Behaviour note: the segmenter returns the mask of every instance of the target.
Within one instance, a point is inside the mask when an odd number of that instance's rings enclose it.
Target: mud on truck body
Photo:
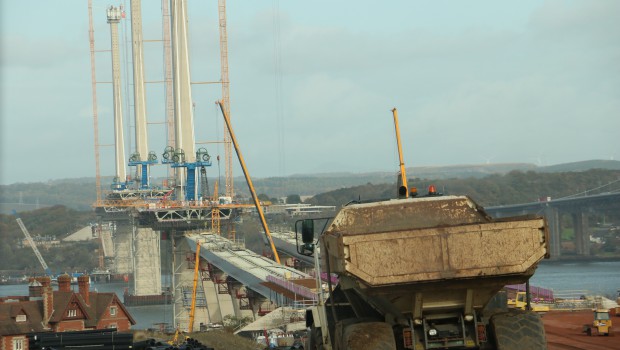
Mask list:
[[[339,276],[336,284],[329,283],[327,298],[306,311],[306,322],[309,329],[307,349],[357,350],[408,349],[492,349],[505,350],[528,349],[547,349],[541,318],[535,312],[505,309],[505,297],[496,303],[498,293],[505,285],[525,282],[533,275],[539,261],[547,256],[548,233],[545,220],[540,217],[525,217],[492,219],[467,196],[428,196],[347,205],[340,210],[323,232],[315,234],[313,220],[303,220],[300,225],[304,244],[301,249],[314,254],[323,272]]]

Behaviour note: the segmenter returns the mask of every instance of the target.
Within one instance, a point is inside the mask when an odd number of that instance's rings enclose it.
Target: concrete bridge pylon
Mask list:
[[[133,257],[134,287],[133,294],[137,296],[152,295],[160,295],[162,292],[161,269],[160,240],[160,233],[150,228],[138,227],[134,226],[132,239],[133,245]]]
[[[132,226],[123,221],[111,222],[114,228],[113,231],[114,253],[114,267],[113,272],[116,274],[133,274],[132,251]]]

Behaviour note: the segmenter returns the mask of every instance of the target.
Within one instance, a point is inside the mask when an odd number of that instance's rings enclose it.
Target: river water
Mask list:
[[[591,294],[602,295],[614,300],[620,287],[620,261],[604,262],[550,262],[546,261],[540,264],[531,281],[531,285],[551,289],[557,294],[573,290],[587,291]],[[157,328],[156,323],[172,324],[172,305],[160,305],[158,306],[127,307],[137,324],[131,328],[137,329]],[[121,300],[127,283],[91,283],[91,289],[100,292],[115,292]],[[9,296],[28,295],[28,285],[0,285],[0,296]]]
[[[574,290],[580,290],[589,291],[589,294],[593,294],[605,296],[613,300],[616,299],[618,290],[620,290],[620,261],[592,262],[555,262],[543,261],[538,267],[536,272],[530,281],[531,285],[552,289],[556,294],[559,293]]]

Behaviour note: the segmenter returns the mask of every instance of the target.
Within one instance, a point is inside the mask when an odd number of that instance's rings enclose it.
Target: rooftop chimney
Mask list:
[[[58,280],[58,290],[62,292],[71,292],[71,278],[68,274],[64,274],[60,276],[59,276],[57,280]]]
[[[42,277],[38,277],[37,280],[41,285],[43,300],[43,320],[44,324],[47,324],[50,318],[53,311],[53,292],[51,286],[51,280],[49,276]]]
[[[28,285],[29,293],[29,299],[32,300],[42,300],[43,294],[42,286],[34,277],[30,277],[32,278],[29,278],[29,287]]]
[[[87,305],[90,305],[89,298],[89,290],[90,286],[89,285],[90,279],[88,275],[82,275],[78,276],[78,286],[79,292],[82,296],[84,300]]]

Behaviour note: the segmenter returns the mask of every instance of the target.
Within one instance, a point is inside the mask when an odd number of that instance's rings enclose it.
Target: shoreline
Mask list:
[[[576,262],[582,263],[599,262],[615,262],[620,261],[620,256],[609,257],[585,256],[562,256],[558,258],[551,258],[542,260],[539,264],[556,264]]]

